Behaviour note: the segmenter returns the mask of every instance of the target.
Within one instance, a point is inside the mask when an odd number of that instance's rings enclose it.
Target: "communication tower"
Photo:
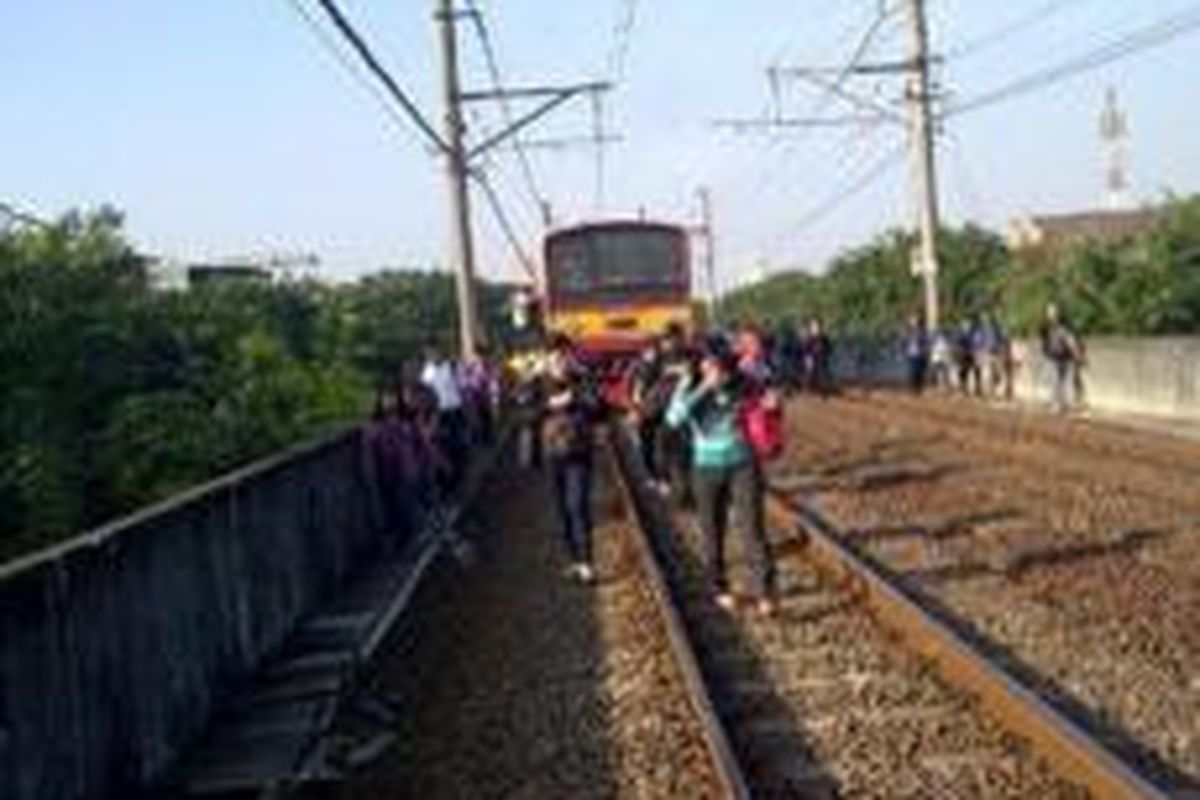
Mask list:
[[[1128,207],[1130,187],[1129,172],[1129,149],[1128,145],[1129,131],[1127,114],[1119,107],[1116,89],[1110,86],[1105,93],[1105,104],[1099,119],[1099,130],[1104,149],[1105,165],[1105,200],[1108,207],[1115,210]]]

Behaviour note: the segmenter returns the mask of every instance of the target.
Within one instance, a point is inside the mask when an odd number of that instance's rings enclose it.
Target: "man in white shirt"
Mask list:
[[[467,456],[466,419],[463,407],[463,393],[458,381],[458,372],[453,362],[442,357],[438,351],[430,347],[426,352],[425,362],[421,370],[420,381],[435,394],[439,413],[437,440],[446,457],[450,467],[443,490],[451,494],[457,486],[464,470]]]
[[[451,362],[444,359],[434,349],[427,352],[420,378],[421,382],[432,390],[436,396],[439,411],[444,413],[461,410],[463,402],[461,389],[458,383],[457,372]]]

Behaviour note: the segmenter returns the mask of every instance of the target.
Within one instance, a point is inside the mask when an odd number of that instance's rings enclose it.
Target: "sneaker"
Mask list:
[[[728,592],[721,592],[716,595],[715,601],[717,606],[726,611],[731,612],[735,610],[736,606],[736,601],[733,595]]]
[[[778,611],[777,603],[773,599],[767,598],[761,598],[756,605],[756,612],[758,616],[766,618],[774,617]]]
[[[579,563],[576,568],[576,573],[578,577],[583,583],[588,584],[592,583],[595,578],[595,574],[592,565],[585,563]]]

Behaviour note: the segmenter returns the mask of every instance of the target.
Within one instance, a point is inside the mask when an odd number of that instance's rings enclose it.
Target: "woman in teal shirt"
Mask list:
[[[693,489],[705,547],[707,576],[717,604],[728,611],[736,606],[729,586],[725,555],[725,541],[731,511],[742,536],[753,579],[759,613],[770,614],[775,610],[775,583],[774,566],[764,529],[763,482],[760,466],[743,433],[740,411],[747,391],[746,380],[739,375],[734,355],[719,347],[711,347],[702,358],[698,379],[682,381],[676,388],[666,414],[666,423],[673,428],[688,427],[692,434]]]

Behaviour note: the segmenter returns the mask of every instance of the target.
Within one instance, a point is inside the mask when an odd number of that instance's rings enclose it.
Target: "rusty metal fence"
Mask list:
[[[316,607],[372,545],[368,489],[360,465],[357,431],[349,431],[275,456],[56,547],[0,567],[0,796],[9,800],[128,797],[161,772],[203,728],[216,704],[244,678],[304,614]]]

